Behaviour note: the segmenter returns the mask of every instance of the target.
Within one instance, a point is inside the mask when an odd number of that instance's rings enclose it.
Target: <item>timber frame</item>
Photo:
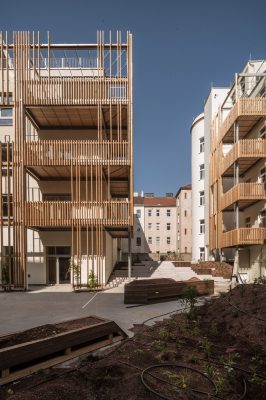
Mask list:
[[[107,232],[119,241],[124,237],[131,237],[133,224],[133,143],[132,88],[132,34],[128,31],[124,42],[120,31],[113,38],[110,31],[107,41],[104,40],[104,32],[98,31],[96,44],[54,44],[48,31],[44,44],[41,40],[39,32],[14,32],[11,41],[7,33],[0,33],[0,106],[13,108],[14,136],[12,143],[0,143],[1,171],[0,181],[1,267],[2,284],[4,274],[8,275],[9,284],[17,288],[28,289],[27,268],[27,229],[42,230],[70,230],[72,239],[71,256],[73,261],[79,265],[86,259],[88,271],[92,269],[101,285],[106,283],[103,278],[104,239],[103,234]],[[27,193],[27,176],[31,176],[38,182],[52,181],[57,182],[69,182],[71,189],[71,199],[66,201],[42,200],[30,200]],[[58,132],[78,131],[79,135],[90,130],[94,132],[94,137],[85,136],[81,139],[46,139],[37,133],[41,131],[52,132],[54,129]],[[3,194],[8,195],[7,216],[3,214]],[[7,229],[7,251],[3,251],[4,229]],[[81,281],[73,275],[71,280],[74,286],[81,286]],[[86,238],[85,253],[82,235]],[[3,188],[2,180],[4,174],[6,183]]]

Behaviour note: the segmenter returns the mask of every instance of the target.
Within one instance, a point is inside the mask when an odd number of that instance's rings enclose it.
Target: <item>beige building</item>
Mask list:
[[[132,35],[128,32],[122,40],[120,31],[104,39],[104,32],[98,32],[96,44],[70,44],[53,43],[49,34],[43,41],[38,33],[16,32],[11,36],[0,32],[0,147],[1,165],[0,174],[0,254],[1,258],[0,283],[26,289],[32,284],[59,284],[88,285],[89,277],[92,273],[102,286],[107,282],[119,253],[122,238],[127,238],[129,246],[133,228],[133,189],[132,106]]]
[[[256,277],[265,276],[266,272],[266,139],[266,60],[256,61],[252,60],[248,62],[241,73],[236,74],[235,81],[224,101],[220,105],[219,111],[213,122],[213,128],[211,140],[210,187],[210,247],[215,258],[225,259],[234,262],[234,273],[239,275],[246,281],[253,281]]]
[[[191,192],[192,187],[191,184],[181,187],[178,191],[176,195],[176,204],[177,212],[176,210],[177,220],[176,224],[177,228],[177,257],[182,260],[187,261],[191,261],[192,245],[192,212],[191,214],[192,201],[191,197],[192,191]]]

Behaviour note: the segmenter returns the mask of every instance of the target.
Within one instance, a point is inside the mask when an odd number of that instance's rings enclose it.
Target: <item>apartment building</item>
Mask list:
[[[236,74],[234,84],[221,104],[213,122],[211,146],[210,179],[210,249],[215,253],[219,253],[220,258],[234,261],[234,274],[240,274],[241,278],[248,282],[259,276],[265,275],[266,259],[266,140],[266,60],[259,61],[253,60],[248,62],[242,72]]]
[[[209,246],[209,182],[211,133],[212,121],[218,109],[220,103],[222,103],[230,88],[223,88],[215,87],[210,90],[204,106],[204,112],[199,115],[194,119],[190,130],[192,147],[191,156],[192,186],[192,261],[196,262],[200,260],[208,260],[214,258]]]
[[[176,253],[176,200],[173,196],[173,194],[167,193],[165,197],[158,197],[151,193],[134,193],[134,228],[132,244],[132,253],[137,254],[141,257],[141,255],[149,254],[157,259],[161,255],[166,255],[170,253]],[[127,242],[123,239],[122,248],[123,253],[128,253],[128,247]]]
[[[187,185],[182,187],[181,186],[176,195],[177,219],[177,255],[178,259],[185,261],[191,261],[192,249],[192,214],[191,210],[192,200],[191,194],[192,190],[192,184]]]
[[[98,32],[96,44],[67,44],[53,43],[49,33],[43,42],[38,32],[14,32],[11,39],[7,33],[0,33],[0,148],[1,164],[0,229],[1,257],[0,282],[26,289],[32,284],[54,284],[71,283],[75,286],[88,285],[89,274],[93,273],[101,285],[106,283],[118,256],[122,238],[129,238],[129,249],[133,227],[133,201],[132,94],[132,35],[128,32],[123,39],[119,31],[114,37],[111,33],[104,39],[104,32]]]

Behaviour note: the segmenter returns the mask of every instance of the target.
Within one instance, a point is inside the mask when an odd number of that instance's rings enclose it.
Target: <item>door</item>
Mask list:
[[[57,261],[56,257],[49,257],[48,260],[48,283],[51,284],[56,284],[57,280]]]
[[[70,268],[69,270],[70,264],[70,257],[58,257],[59,269],[59,283],[62,284],[70,283]]]

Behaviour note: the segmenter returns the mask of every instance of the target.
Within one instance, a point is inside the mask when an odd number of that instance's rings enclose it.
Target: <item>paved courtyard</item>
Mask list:
[[[140,323],[149,318],[178,309],[183,308],[180,300],[135,307],[124,305],[123,300],[123,287],[114,288],[103,292],[93,293],[75,293],[69,292],[67,287],[55,287],[48,291],[49,289],[34,290],[29,292],[0,292],[0,335],[22,330],[49,323],[55,323],[75,318],[84,317],[91,315],[96,315],[114,320],[114,321],[132,337],[132,332],[128,331],[135,324]]]

